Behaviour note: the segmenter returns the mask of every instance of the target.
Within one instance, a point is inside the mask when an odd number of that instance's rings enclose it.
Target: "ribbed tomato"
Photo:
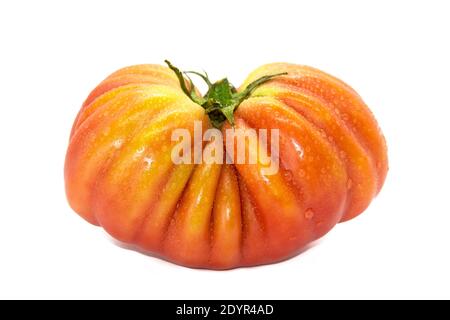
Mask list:
[[[115,238],[166,259],[186,266],[219,269],[270,263],[295,255],[310,242],[324,235],[337,223],[353,218],[364,210],[382,187],[388,168],[386,144],[375,118],[357,93],[342,81],[311,67],[282,63],[263,65],[251,73],[240,89],[235,90],[226,79],[213,83],[201,74],[210,87],[208,93],[202,98],[187,79],[174,66],[140,65],[124,68],[110,75],[93,90],[83,105],[73,125],[65,165],[66,192],[71,207],[90,223],[101,226]],[[171,153],[177,142],[170,137],[174,129],[184,128],[193,133],[195,120],[201,121],[202,129],[219,126],[223,132],[228,129],[279,129],[279,171],[267,176],[262,172],[260,163],[227,163],[174,164]],[[246,153],[256,152],[251,144],[246,143]]]

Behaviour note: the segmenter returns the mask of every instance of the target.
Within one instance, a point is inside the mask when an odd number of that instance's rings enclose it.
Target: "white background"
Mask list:
[[[268,299],[297,298],[450,298],[450,189],[449,185],[450,89],[450,9],[446,1],[237,1],[163,1],[0,1],[0,298],[263,298]],[[82,102],[93,87],[110,73],[123,66],[141,63],[161,63],[166,58],[185,69],[207,70],[213,79],[226,76],[237,86],[251,70],[264,63],[280,61],[311,65],[339,77],[354,87],[373,110],[387,138],[390,160],[390,170],[384,189],[366,212],[350,222],[339,225],[308,251],[288,261],[273,265],[222,272],[184,268],[119,247],[99,228],[91,226],[72,212],[65,199],[63,179],[63,163],[72,122]]]

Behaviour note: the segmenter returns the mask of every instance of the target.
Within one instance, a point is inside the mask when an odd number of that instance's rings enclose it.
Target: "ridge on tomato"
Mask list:
[[[384,137],[374,117],[359,95],[350,87],[338,79],[311,67],[285,63],[266,64],[253,71],[238,90],[225,79],[212,83],[206,74],[188,72],[201,77],[208,84],[208,92],[202,97],[188,76],[166,61],[168,65],[138,65],[120,69],[103,80],[90,94],[83,104],[74,122],[65,161],[65,182],[67,198],[72,209],[90,223],[101,226],[116,239],[185,266],[215,269],[225,269],[276,262],[296,254],[308,244],[324,235],[336,224],[353,218],[364,211],[383,185],[388,169],[387,151]],[[277,129],[279,133],[279,171],[271,176],[263,174],[260,163],[189,163],[175,164],[170,154],[177,142],[170,139],[173,130],[182,128],[193,134],[195,121],[205,130],[214,127],[223,130]],[[257,152],[254,145],[246,142],[245,151],[249,154]]]

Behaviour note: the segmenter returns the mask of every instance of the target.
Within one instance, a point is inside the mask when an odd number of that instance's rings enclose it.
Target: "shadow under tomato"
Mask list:
[[[253,265],[240,265],[236,267],[226,268],[222,269],[203,267],[197,267],[185,265],[180,264],[169,259],[161,255],[151,252],[145,250],[141,248],[136,245],[125,243],[111,237],[110,235],[106,234],[106,236],[110,242],[119,247],[126,250],[133,251],[151,258],[154,258],[169,264],[173,266],[183,267],[195,270],[208,271],[230,271],[238,269],[245,269],[258,268],[266,266],[279,264],[296,257],[311,249],[316,246],[320,243],[321,239],[318,239],[310,243],[288,256],[276,261],[265,263]]]

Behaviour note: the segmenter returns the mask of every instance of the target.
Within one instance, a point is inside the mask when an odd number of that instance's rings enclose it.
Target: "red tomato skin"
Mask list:
[[[251,73],[240,89],[263,75],[287,72],[284,76],[277,77],[256,89],[248,99],[241,103],[235,113],[235,129],[279,129],[279,172],[264,176],[261,164],[174,164],[170,153],[176,142],[171,140],[172,130],[179,128],[187,129],[193,137],[194,121],[201,121],[203,132],[212,126],[202,107],[194,103],[184,94],[174,73],[168,68],[157,65],[137,65],[118,70],[99,84],[84,102],[72,128],[65,164],[65,182],[67,198],[72,209],[90,223],[101,226],[115,238],[164,259],[189,267],[215,269],[228,269],[276,262],[298,254],[340,222],[352,219],[364,211],[382,187],[388,170],[387,148],[384,137],[372,113],[355,91],[342,81],[314,68],[286,63],[275,63],[262,66]],[[231,126],[227,123],[222,128],[223,135]],[[253,146],[246,144],[247,153]]]

